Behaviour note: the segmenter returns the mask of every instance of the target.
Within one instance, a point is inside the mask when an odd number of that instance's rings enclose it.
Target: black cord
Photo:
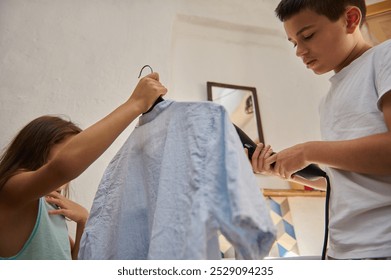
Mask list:
[[[331,189],[330,180],[327,174],[325,176],[327,183],[326,193],[325,206],[325,225],[324,240],[322,252],[322,260],[326,260],[327,248],[328,243],[329,223],[329,204]]]

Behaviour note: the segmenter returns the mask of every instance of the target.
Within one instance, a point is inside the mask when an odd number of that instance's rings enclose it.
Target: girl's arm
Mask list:
[[[167,90],[159,81],[159,77],[157,73],[153,73],[141,79],[129,99],[110,114],[104,118],[72,138],[56,155],[53,159],[36,171],[21,172],[10,178],[4,186],[2,190],[2,195],[9,204],[20,204],[35,200],[55,190],[60,186],[68,182],[77,177],[95,161],[112,143],[127,126],[141,114],[149,109],[158,97],[165,94]]]
[[[78,253],[79,251],[81,238],[84,231],[85,226],[85,222],[83,223],[77,223],[76,234],[74,245],[73,245],[71,253],[72,253],[72,258],[73,260],[77,260],[78,258]]]
[[[49,211],[49,215],[62,215],[67,218],[77,223],[75,241],[74,241],[70,237],[72,259],[77,259],[80,245],[80,241],[89,215],[88,211],[83,207],[75,202],[67,198],[55,190],[45,197],[47,202],[58,206],[58,209]]]

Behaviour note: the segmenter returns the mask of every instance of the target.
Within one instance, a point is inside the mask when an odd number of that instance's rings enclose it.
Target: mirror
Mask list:
[[[256,88],[252,87],[234,85],[212,82],[207,82],[207,90],[208,100],[224,106],[228,113],[232,122],[241,129],[256,143],[265,143],[264,140],[259,109]]]

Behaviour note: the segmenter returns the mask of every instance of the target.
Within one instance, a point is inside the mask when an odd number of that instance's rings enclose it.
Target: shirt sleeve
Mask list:
[[[207,180],[215,185],[213,189],[218,191],[215,195],[220,198],[218,207],[214,208],[214,216],[221,232],[234,247],[237,259],[262,259],[267,256],[275,239],[275,228],[270,216],[270,212],[256,179],[237,133],[224,108],[220,107],[215,118],[215,122],[216,126],[211,133],[216,141],[214,146],[212,140],[209,144],[210,154],[210,158],[206,160],[209,166],[208,169],[216,171],[217,176],[211,177]]]
[[[379,98],[377,104],[380,111],[381,101],[384,95],[391,93],[391,39],[382,44],[384,44],[379,52],[379,54],[375,62],[375,82]]]

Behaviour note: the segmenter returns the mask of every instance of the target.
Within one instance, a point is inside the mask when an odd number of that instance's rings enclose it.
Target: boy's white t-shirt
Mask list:
[[[377,176],[362,174],[330,168],[326,169],[330,178],[331,186],[329,234],[330,237],[328,255],[334,258],[343,259],[387,257],[391,257],[391,176]],[[384,94],[391,94],[391,39],[370,49],[349,65],[330,78],[331,86],[328,94],[323,99],[320,105],[321,132],[323,140],[327,141],[350,140],[388,131],[379,105]]]

